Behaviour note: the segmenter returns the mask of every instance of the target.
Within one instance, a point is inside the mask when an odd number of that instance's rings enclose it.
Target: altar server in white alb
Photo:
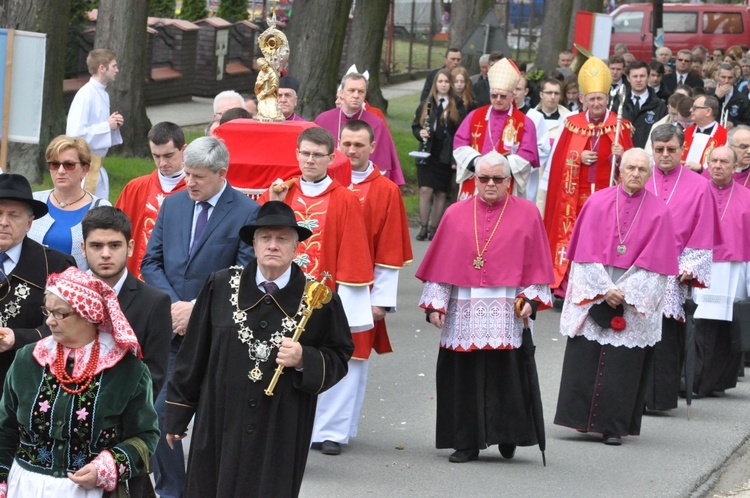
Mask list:
[[[87,55],[87,65],[91,78],[76,94],[69,110],[67,119],[66,136],[81,137],[88,143],[92,153],[100,158],[93,157],[90,172],[85,181],[85,188],[100,198],[109,199],[109,182],[107,172],[101,165],[101,159],[107,154],[110,147],[123,143],[120,129],[124,121],[123,116],[117,111],[110,113],[110,99],[106,89],[107,85],[114,82],[119,72],[115,52],[105,49],[94,49]]]

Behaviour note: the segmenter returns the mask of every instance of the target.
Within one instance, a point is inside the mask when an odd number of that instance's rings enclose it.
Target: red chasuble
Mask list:
[[[163,200],[170,195],[186,188],[184,177],[171,192],[165,192],[162,188],[158,176],[158,170],[154,170],[152,174],[139,177],[132,180],[125,186],[115,206],[122,210],[130,218],[132,225],[132,237],[134,241],[134,247],[133,256],[128,259],[127,264],[128,271],[138,279],[143,280],[140,270],[140,266],[144,255]]]
[[[470,146],[483,155],[491,151],[484,150],[484,146],[487,134],[487,116],[491,105],[478,108],[471,114],[470,131]],[[502,138],[508,133],[514,133],[516,138],[514,141],[520,144],[522,140],[524,132],[524,123],[526,115],[520,111],[513,105],[510,110],[510,115],[505,124],[499,137],[493,137],[497,142],[495,146],[496,151],[504,155],[510,152],[506,149]],[[458,200],[468,199],[474,196],[476,191],[476,184],[475,177],[473,176],[461,184],[460,191],[458,195]],[[509,185],[508,192],[513,192],[513,178],[511,177]]]
[[[412,251],[408,228],[408,222],[402,197],[398,186],[383,176],[375,165],[374,171],[361,183],[352,185],[352,190],[362,204],[371,255],[375,266],[399,269],[410,263],[413,259]],[[379,355],[393,351],[388,335],[385,320],[378,320],[372,330],[352,335],[355,345],[355,350],[352,357],[358,359],[368,359],[373,348]]]
[[[284,202],[294,210],[298,225],[306,227],[314,233],[311,237],[300,243],[295,261],[305,272],[320,280],[323,271],[330,273],[332,280],[327,281],[330,288],[336,291],[336,283],[352,286],[370,285],[373,281],[373,267],[370,255],[364,219],[359,201],[355,195],[336,180],[319,196],[309,197],[303,194],[297,179],[287,192]],[[261,205],[268,200],[268,191],[257,200]]]
[[[611,171],[610,155],[616,132],[616,115],[610,112],[602,123],[597,124],[589,123],[585,112],[567,116],[550,162],[550,175],[544,220],[545,227],[548,235],[555,276],[553,288],[559,288],[568,269],[569,261],[566,256],[569,241],[577,218],[585,202],[592,193],[592,183],[596,191],[609,187]],[[623,118],[621,128],[619,144],[626,150],[632,148],[632,125]],[[584,150],[593,150],[598,152],[598,160],[596,165],[589,166],[581,164],[581,155]]]

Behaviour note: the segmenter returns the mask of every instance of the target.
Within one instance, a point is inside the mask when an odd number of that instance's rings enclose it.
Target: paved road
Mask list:
[[[535,329],[536,355],[541,383],[547,434],[547,468],[543,467],[538,447],[519,448],[513,461],[503,460],[495,446],[481,452],[479,461],[454,465],[447,460],[451,451],[434,449],[435,403],[434,373],[438,340],[437,330],[426,322],[416,306],[422,287],[414,275],[428,244],[415,241],[415,263],[402,272],[398,313],[388,318],[395,353],[371,358],[368,387],[357,438],[352,440],[340,456],[326,456],[311,450],[302,491],[302,497],[341,496],[441,496],[628,497],[671,497],[704,496],[708,489],[702,485],[748,437],[750,430],[749,406],[750,382],[742,382],[723,399],[694,400],[691,421],[687,421],[684,403],[676,410],[665,414],[644,417],[641,437],[626,437],[621,447],[604,446],[594,435],[585,435],[552,424],[554,415],[565,343],[558,331],[560,312],[550,310],[541,313]]]

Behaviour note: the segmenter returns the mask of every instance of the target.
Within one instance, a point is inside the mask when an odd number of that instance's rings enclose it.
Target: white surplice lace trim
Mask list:
[[[548,284],[534,284],[522,290],[521,294],[529,300],[535,300],[539,302],[548,306],[551,306],[552,299],[552,295],[551,290]]]
[[[712,250],[708,249],[699,249],[685,248],[678,260],[680,272],[686,272],[692,275],[694,280],[698,281],[706,288],[710,287],[712,263]]]
[[[420,307],[428,309],[433,309],[445,313],[448,307],[448,303],[450,299],[452,285],[448,284],[430,282],[426,282],[423,291],[419,304]]]
[[[578,299],[566,299],[561,318],[561,333],[569,337],[581,335],[592,341],[615,346],[638,347],[652,346],[661,339],[662,306],[668,277],[633,266],[613,284],[602,264],[580,264],[572,262],[567,296],[586,296]],[[588,311],[593,305],[603,302],[603,293],[612,288],[618,289],[625,295],[624,318],[627,324],[625,330],[617,332],[612,329],[601,329],[588,315]],[[591,299],[600,297],[585,304],[575,304],[587,299]]]
[[[493,299],[451,299],[446,316],[445,323],[441,331],[440,346],[446,348],[454,350],[460,349],[467,350],[484,348],[489,346],[494,349],[509,347],[515,349],[521,347],[522,341],[523,321],[515,316],[514,299],[502,298]]]
[[[685,316],[683,305],[687,297],[688,291],[688,286],[680,281],[678,276],[669,276],[667,282],[664,299],[663,308],[663,315],[668,318],[672,318],[684,322]]]

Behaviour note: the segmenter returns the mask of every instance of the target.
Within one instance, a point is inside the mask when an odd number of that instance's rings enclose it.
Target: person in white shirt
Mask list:
[[[81,137],[88,143],[92,153],[97,156],[105,157],[110,147],[123,143],[120,129],[124,122],[123,116],[117,111],[110,113],[110,99],[105,87],[115,80],[119,72],[115,52],[105,49],[94,49],[87,55],[87,65],[91,78],[75,95],[67,116],[66,136]],[[97,161],[93,159],[91,170],[86,181],[88,186],[95,185],[94,193],[97,197],[107,200],[109,195],[109,179],[104,167],[96,168]],[[92,177],[96,179],[95,184]]]

